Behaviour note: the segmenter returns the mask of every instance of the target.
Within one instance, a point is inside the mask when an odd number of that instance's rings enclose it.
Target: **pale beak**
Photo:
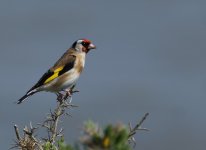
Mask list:
[[[90,43],[90,46],[89,44],[88,49],[96,49],[96,46],[94,44]]]

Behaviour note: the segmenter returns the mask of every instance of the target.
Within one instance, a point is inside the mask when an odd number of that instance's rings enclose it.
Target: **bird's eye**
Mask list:
[[[82,45],[86,47],[87,45],[88,47],[89,43],[83,42],[82,41]]]

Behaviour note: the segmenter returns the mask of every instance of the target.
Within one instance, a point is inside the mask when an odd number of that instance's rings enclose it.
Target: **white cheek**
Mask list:
[[[83,46],[80,44],[78,44],[75,48],[78,52],[82,52]]]

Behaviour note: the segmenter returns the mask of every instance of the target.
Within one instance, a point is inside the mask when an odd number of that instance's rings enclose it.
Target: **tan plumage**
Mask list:
[[[51,69],[53,71],[58,68],[65,65],[65,64],[75,61],[75,56],[78,55],[74,48],[71,48],[67,50],[62,56],[54,65]]]
[[[94,49],[96,48],[89,40],[85,39],[80,39],[75,42],[70,49],[67,50],[63,55],[54,65],[54,66],[49,69],[40,79],[23,97],[18,100],[18,104],[19,104],[25,100],[25,99],[34,94],[41,91],[47,91],[51,92],[58,93],[65,90],[70,88],[75,84],[84,68],[86,53],[88,53],[90,49]]]

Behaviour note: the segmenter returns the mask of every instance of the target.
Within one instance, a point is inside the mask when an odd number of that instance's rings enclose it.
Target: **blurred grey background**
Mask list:
[[[0,110],[0,137],[1,149],[9,149],[15,137],[13,127],[15,123],[22,127],[28,125],[31,120],[33,124],[41,122],[49,111],[55,107],[55,95],[48,93],[40,93],[33,96],[26,102],[20,105],[14,104],[41,76],[65,51],[74,41],[80,38],[90,38],[99,49],[88,54],[85,69],[77,85],[80,93],[73,95],[73,104],[80,106],[71,110],[72,117],[65,118],[61,125],[65,130],[65,139],[70,143],[77,140],[81,132],[80,128],[85,120],[91,119],[103,125],[120,122],[127,123],[131,121],[134,125],[147,111],[151,114],[142,126],[149,128],[151,132],[140,132],[136,135],[137,145],[136,149],[143,150],[153,149],[158,150],[172,150],[176,149],[199,150],[204,150],[206,146],[206,108],[206,84],[205,80],[206,72],[206,0],[160,0],[154,1],[150,0],[126,1],[121,0],[111,1],[80,0],[72,1],[42,1],[38,0],[32,1],[9,1],[1,0],[0,5],[0,36],[1,92],[0,97],[1,101]]]

